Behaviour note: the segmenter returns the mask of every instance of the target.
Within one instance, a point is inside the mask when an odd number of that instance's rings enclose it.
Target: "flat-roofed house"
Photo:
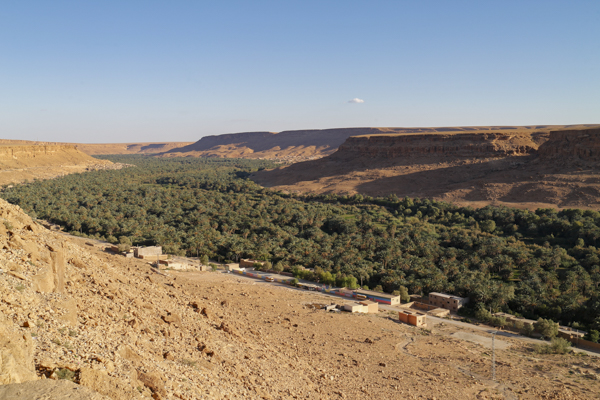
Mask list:
[[[368,300],[364,301],[360,301],[359,304],[363,305],[366,309],[365,312],[372,313],[378,313],[379,305],[377,302],[376,302]]]
[[[255,263],[259,263],[260,262],[255,260],[249,259],[241,259],[239,263],[239,266],[242,268],[253,268]]]
[[[433,292],[429,294],[429,304],[438,307],[447,309],[452,311],[456,311],[469,302],[469,298],[465,298],[457,296],[441,293]]]
[[[364,296],[364,298],[373,301],[380,303],[392,305],[400,304],[400,296],[393,295],[384,293],[376,292],[368,290],[359,289],[354,291],[354,297],[360,299]]]
[[[349,303],[343,305],[343,310],[346,311],[353,313],[362,313],[367,312],[368,308],[358,303]]]
[[[138,258],[150,259],[152,256],[156,261],[156,256],[162,255],[162,247],[160,246],[149,246],[147,247],[133,247],[135,257]]]
[[[399,319],[400,321],[417,327],[421,327],[426,326],[427,322],[426,321],[426,314],[417,311],[409,310],[403,310],[399,312]]]

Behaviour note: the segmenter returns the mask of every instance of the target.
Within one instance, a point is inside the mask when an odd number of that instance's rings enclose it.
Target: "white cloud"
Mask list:
[[[366,102],[362,99],[358,98],[354,98],[354,99],[348,101],[348,103],[363,103]]]

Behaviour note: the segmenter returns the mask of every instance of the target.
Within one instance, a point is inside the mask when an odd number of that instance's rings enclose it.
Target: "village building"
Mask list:
[[[361,301],[358,303],[364,306],[362,307],[366,307],[366,311],[364,312],[373,313],[378,313],[379,307],[379,303],[372,301],[367,300],[365,301]]]
[[[559,326],[558,332],[558,336],[574,343],[576,343],[580,340],[584,338],[587,333],[587,332],[578,330],[570,327],[564,326]]]
[[[342,306],[342,310],[354,313],[378,313],[378,303],[371,301],[362,301],[360,302],[354,302],[345,304]]]
[[[402,322],[418,327],[425,327],[427,324],[426,318],[426,314],[417,311],[407,310],[399,311],[399,320]]]
[[[380,303],[391,305],[395,305],[400,304],[400,296],[393,295],[384,293],[376,292],[368,290],[359,289],[354,291],[354,297],[358,299],[366,299]]]
[[[180,260],[163,260],[159,262],[159,268],[162,269],[185,270],[197,270],[197,266],[192,264],[188,262],[183,262]]]
[[[529,325],[533,326],[533,324],[537,321],[524,318],[518,317],[514,315],[505,313],[497,312],[499,313],[494,313],[493,316],[498,317],[504,318],[507,322],[509,326],[514,326],[516,322],[519,322],[524,325]]]
[[[260,263],[259,261],[250,259],[241,259],[239,263],[240,268],[253,268],[255,263]]]
[[[138,258],[142,258],[148,256],[154,256],[156,260],[156,256],[164,254],[162,252],[162,246],[153,246],[143,247],[135,246],[137,247],[132,247],[132,248],[134,252],[134,256]]]
[[[441,293],[433,292],[429,294],[429,304],[438,307],[447,309],[452,311],[456,311],[469,302],[469,298],[465,298],[457,296]]]
[[[354,313],[363,313],[364,307],[363,305],[355,302],[351,303],[348,303],[343,305],[342,309],[349,312]]]

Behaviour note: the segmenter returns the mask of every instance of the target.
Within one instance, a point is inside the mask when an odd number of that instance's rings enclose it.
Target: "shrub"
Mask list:
[[[273,266],[273,270],[278,273],[283,271],[284,269],[283,263],[280,261]]]
[[[524,324],[523,329],[523,331],[527,336],[531,336],[535,330],[533,326],[534,325],[527,323],[529,324]]]
[[[487,310],[484,306],[480,305],[474,314],[475,318],[483,322],[489,322],[492,317],[491,313]]]
[[[515,321],[513,327],[518,330],[523,332],[525,324],[521,321]]]
[[[600,332],[597,330],[592,330],[594,329],[590,330],[588,336],[589,336],[589,340],[593,342],[598,343],[600,342]]]
[[[402,302],[406,302],[405,303],[410,301],[410,296],[408,290],[405,286],[400,286],[399,289],[399,294]]]
[[[549,338],[553,338],[557,336],[558,332],[558,327],[559,327],[558,323],[548,319],[544,319],[540,317],[534,324],[535,331],[539,333],[543,336]]]
[[[571,343],[565,339],[561,338],[553,338],[550,344],[544,344],[536,346],[535,351],[540,354],[564,354],[570,351]]]
[[[75,372],[65,368],[55,370],[58,379],[62,379],[74,381],[75,376]]]

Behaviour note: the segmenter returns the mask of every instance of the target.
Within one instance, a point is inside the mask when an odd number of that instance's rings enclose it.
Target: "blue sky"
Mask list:
[[[4,3],[0,10],[0,138],[74,142],[196,141],[206,135],[245,131],[374,126],[430,126],[600,123],[600,1],[510,1],[426,1],[337,1],[333,0],[307,1],[176,1],[24,1]]]

